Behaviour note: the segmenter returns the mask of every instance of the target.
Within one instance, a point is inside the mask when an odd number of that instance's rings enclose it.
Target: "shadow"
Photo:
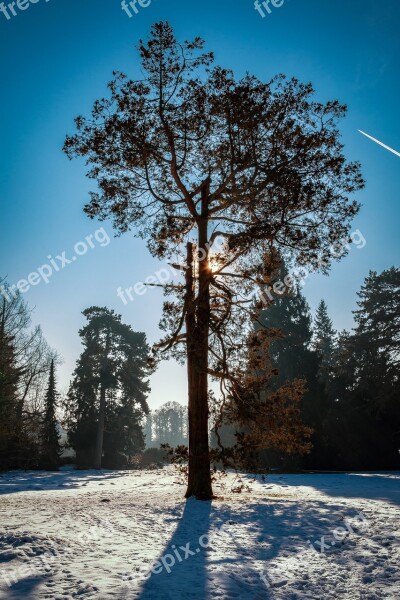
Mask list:
[[[327,496],[340,498],[356,498],[383,501],[396,506],[400,505],[400,472],[340,472],[342,473],[333,472],[331,473],[309,473],[274,475],[268,475],[264,483],[258,479],[258,483],[268,489],[272,490],[275,484],[288,489],[292,486],[299,486],[312,488]]]
[[[39,597],[37,587],[43,583],[43,577],[39,576],[29,576],[24,579],[22,579],[15,583],[10,587],[6,586],[0,587],[0,600],[21,600],[21,598],[28,600],[35,600]],[[0,583],[3,583],[1,579]]]
[[[373,570],[376,583],[384,590],[389,576],[388,570],[376,570],[377,556],[383,556],[394,543],[391,534],[375,535],[373,528],[365,530],[355,527],[342,541],[334,540],[333,531],[356,519],[358,512],[355,501],[351,506],[342,501],[346,491],[353,497],[390,497],[391,481],[398,485],[399,475],[383,474],[339,474],[271,475],[259,487],[256,494],[231,494],[211,502],[202,502],[192,499],[169,508],[169,502],[148,507],[154,516],[148,525],[162,536],[162,526],[169,527],[172,522],[178,524],[161,551],[157,538],[151,535],[131,540],[125,551],[133,558],[138,555],[152,561],[158,555],[159,565],[146,577],[135,570],[131,582],[121,573],[113,584],[113,595],[120,600],[203,600],[210,598],[221,600],[274,600],[319,597],[330,597],[330,587],[324,588],[332,573],[338,573],[344,587],[347,579],[367,584]],[[69,486],[78,485],[83,478],[95,481],[123,476],[123,472],[72,472],[53,474],[64,477]],[[12,587],[5,599],[34,598],[35,589],[41,581],[28,579],[20,583],[27,588]],[[327,546],[324,556],[310,546],[320,540],[324,536]],[[294,486],[307,486],[310,493],[303,489],[298,495]],[[370,540],[373,551],[360,551]],[[208,535],[211,540],[210,544],[203,538],[203,547],[199,540]],[[221,532],[221,526],[226,526],[226,533]],[[53,475],[36,473],[38,477]],[[329,497],[337,495],[337,503]],[[384,488],[376,489],[380,481]],[[17,478],[25,475],[17,472]]]
[[[165,563],[161,570],[158,565],[157,572],[151,572],[136,593],[132,593],[132,589],[127,589],[124,596],[119,592],[118,597],[145,600],[174,600],[188,598],[205,598],[207,585],[206,568],[208,549],[201,547],[199,541],[206,542],[202,536],[209,534],[212,510],[212,503],[199,501],[192,498],[186,501],[180,521],[169,543],[158,560]]]
[[[237,548],[237,558],[232,565],[233,569],[226,569],[227,559],[222,557],[220,564],[226,567],[214,580],[223,593],[222,598],[232,598],[237,597],[256,600],[263,598],[288,598],[313,597],[314,590],[310,588],[310,580],[317,572],[326,576],[325,570],[342,569],[344,560],[347,564],[348,570],[359,573],[360,579],[368,573],[369,559],[359,556],[360,541],[371,535],[372,531],[358,526],[358,512],[356,508],[321,500],[288,500],[267,499],[257,503],[253,503],[243,506],[243,514],[239,513],[232,526]],[[332,533],[340,527],[344,528],[345,522],[352,524],[352,530],[342,541],[338,541]],[[322,555],[318,543],[324,535],[325,550]],[[261,574],[266,577],[267,583],[261,578]],[[381,540],[383,546],[387,541]]]
[[[46,491],[63,489],[67,490],[80,488],[94,482],[100,483],[126,476],[126,471],[119,471],[103,470],[99,471],[89,470],[61,470],[52,472],[42,471],[16,471],[0,473],[0,495],[10,494],[25,491]]]
[[[189,545],[194,554],[181,562],[177,560],[170,567],[170,573],[164,568],[150,574],[135,591],[128,585],[121,587],[116,594],[119,599],[144,600],[203,600],[207,598],[227,599],[264,600],[278,598],[296,598],[309,589],[310,583],[308,571],[311,563],[321,563],[321,554],[310,547],[310,543],[320,540],[323,535],[329,545],[325,552],[330,558],[332,564],[341,564],[343,548],[357,557],[357,546],[361,537],[369,534],[356,528],[343,542],[333,542],[332,531],[343,525],[344,520],[356,520],[357,512],[356,508],[321,500],[312,500],[304,502],[276,499],[233,499],[203,503],[195,500],[187,501],[178,526],[158,560],[170,555],[172,564],[174,550]],[[206,548],[200,549],[199,538],[203,535],[211,535],[211,544]],[[227,525],[227,533],[217,533],[223,525]],[[364,565],[356,565],[361,571]]]

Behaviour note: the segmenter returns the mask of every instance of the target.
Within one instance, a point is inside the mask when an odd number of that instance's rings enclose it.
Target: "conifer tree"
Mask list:
[[[329,317],[327,305],[324,300],[321,300],[316,312],[316,314],[313,325],[313,348],[317,353],[320,361],[319,376],[322,382],[326,385],[328,385],[331,378],[331,370],[333,365],[335,348],[336,332],[334,329],[332,321]]]
[[[356,325],[352,333],[345,332],[340,336],[335,361],[333,392],[335,396],[336,419],[339,424],[340,443],[336,451],[340,461],[339,468],[368,469],[388,469],[397,468],[400,443],[399,427],[400,417],[399,399],[400,393],[400,269],[393,267],[380,273],[370,271],[359,293],[358,308],[354,313]]]
[[[40,435],[41,463],[42,468],[49,470],[58,470],[60,463],[60,458],[61,452],[59,426],[56,416],[57,400],[57,396],[55,376],[55,365],[53,359],[50,365],[48,385],[45,397],[45,407],[42,430]]]
[[[101,466],[124,466],[119,462],[136,453],[144,448],[143,430],[141,424],[143,417],[149,411],[146,398],[150,388],[146,379],[153,370],[149,362],[149,350],[144,333],[133,331],[131,327],[121,322],[121,316],[106,308],[92,307],[82,312],[89,322],[79,331],[84,349],[78,361],[70,387],[66,404],[67,414],[67,423],[71,445],[76,449],[78,466],[101,468]]]
[[[185,357],[188,365],[189,465],[187,497],[212,498],[208,429],[210,407],[209,378],[215,378],[228,393],[242,377],[235,369],[237,355],[252,328],[255,313],[250,310],[254,288],[265,283],[265,258],[275,249],[291,255],[298,264],[331,264],[331,244],[347,235],[359,205],[350,197],[364,185],[358,163],[348,163],[344,155],[336,122],[346,114],[346,107],[334,100],[323,104],[315,100],[313,86],[279,76],[266,83],[249,74],[238,81],[230,70],[212,66],[214,54],[203,52],[204,42],[199,37],[179,44],[169,23],[161,22],[153,26],[148,40],[140,43],[142,75],[136,82],[117,72],[109,86],[110,96],[95,102],[91,116],[76,118],[77,134],[67,137],[64,148],[69,157],[84,156],[89,166],[88,176],[97,180],[98,187],[84,211],[92,218],[111,219],[118,232],[134,231],[147,239],[150,252],[159,259],[177,257],[176,268],[186,275],[184,284],[166,286],[177,298],[165,302],[162,323],[167,334],[158,347],[164,356]],[[218,239],[225,241],[217,261],[214,256]]]
[[[278,373],[273,386],[278,387],[296,379],[304,381],[304,392],[299,403],[303,423],[314,432],[311,439],[312,449],[305,458],[285,456],[280,456],[280,465],[289,467],[310,465],[315,468],[320,464],[323,440],[322,430],[328,407],[323,388],[318,381],[319,359],[311,347],[312,333],[312,322],[309,305],[301,291],[300,286],[289,274],[284,262],[281,260],[274,272],[271,282],[273,288],[275,283],[286,281],[291,283],[280,293],[274,294],[260,315],[259,322],[262,326],[274,329],[277,333],[276,338],[271,344],[271,356],[272,364]],[[264,460],[277,460],[276,453],[264,453]]]
[[[310,363],[314,362],[310,348],[312,334],[310,308],[298,285],[294,283],[282,294],[276,294],[269,306],[262,311],[258,321],[264,327],[277,330],[279,334],[271,345],[271,356],[273,364],[279,371],[276,383],[278,385],[296,378],[307,378],[310,370]],[[275,277],[277,281],[283,281],[288,273],[284,263],[281,268],[277,271]]]

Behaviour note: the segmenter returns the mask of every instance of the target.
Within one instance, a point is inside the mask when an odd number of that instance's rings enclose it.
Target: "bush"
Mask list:
[[[120,452],[114,452],[112,453],[105,453],[102,462],[102,467],[108,469],[123,469],[127,468],[128,464],[128,459],[126,455]]]
[[[136,455],[133,457],[131,467],[141,469],[157,468],[161,468],[168,463],[168,458],[167,454],[164,449],[156,448],[148,448],[141,453]]]

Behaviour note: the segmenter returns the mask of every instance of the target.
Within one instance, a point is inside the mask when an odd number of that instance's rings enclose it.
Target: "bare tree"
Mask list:
[[[22,440],[22,432],[30,437],[36,437],[41,414],[43,411],[46,382],[50,366],[52,360],[59,361],[58,356],[48,345],[39,326],[31,328],[31,312],[19,292],[11,292],[6,283],[0,281],[0,345],[0,353],[1,355],[8,344],[12,350],[12,371],[10,371],[13,380],[12,405],[9,410],[7,418],[13,438],[17,442]]]
[[[51,361],[60,359],[45,341],[40,325],[31,329],[31,312],[19,292],[7,292],[7,286],[3,285],[4,292],[0,294],[1,305],[0,310],[0,318],[8,335],[12,338],[16,361],[20,372],[17,395],[18,401],[18,416],[22,418],[26,404],[37,405],[40,392],[45,388]]]

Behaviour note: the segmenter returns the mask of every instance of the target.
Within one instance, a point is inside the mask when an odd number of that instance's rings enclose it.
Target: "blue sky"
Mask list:
[[[367,187],[357,196],[364,206],[354,223],[368,242],[363,249],[352,248],[349,256],[333,267],[329,277],[314,275],[308,279],[303,290],[313,310],[322,297],[326,299],[336,328],[351,328],[356,293],[370,269],[379,271],[399,263],[399,224],[400,159],[357,132],[360,128],[400,152],[399,92],[400,24],[400,2],[396,0],[286,0],[262,19],[251,0],[204,0],[197,2],[178,0],[154,0],[129,19],[118,0],[40,0],[8,19],[0,12],[1,81],[4,89],[0,99],[1,165],[0,192],[1,211],[0,274],[7,275],[9,283],[14,284],[63,251],[71,257],[74,245],[104,226],[110,238],[114,237],[110,225],[89,221],[81,210],[94,183],[86,179],[83,162],[70,162],[60,150],[66,133],[73,131],[73,117],[88,113],[95,99],[104,95],[113,70],[122,70],[134,77],[140,74],[135,46],[155,21],[170,20],[179,38],[204,37],[218,64],[233,68],[239,77],[248,71],[266,80],[278,72],[313,82],[318,100],[336,99],[348,104],[349,116],[340,124],[348,158],[361,161]],[[127,288],[163,267],[149,255],[144,242],[127,235],[103,245],[94,240],[94,248],[54,275],[46,285],[43,281],[26,292],[25,299],[34,310],[34,323],[40,323],[50,344],[61,353],[65,361],[59,371],[60,386],[66,388],[80,350],[78,330],[84,321],[80,311],[91,305],[106,305],[118,311],[135,329],[145,331],[150,342],[157,340],[162,294],[156,287],[126,306],[116,296],[117,287]],[[165,363],[152,378],[151,406],[155,407],[168,400],[186,401],[185,369]]]

